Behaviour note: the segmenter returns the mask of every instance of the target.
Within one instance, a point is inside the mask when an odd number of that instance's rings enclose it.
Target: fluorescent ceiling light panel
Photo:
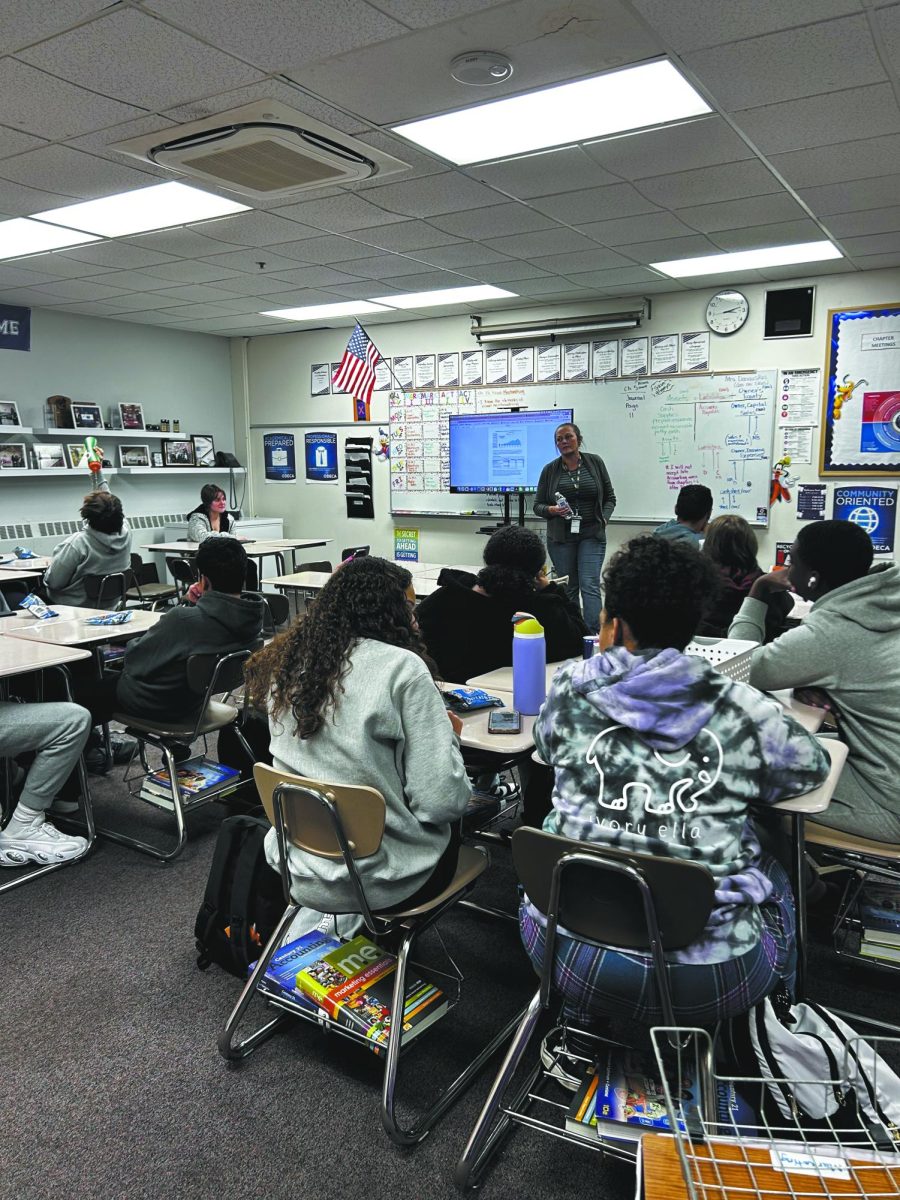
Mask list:
[[[85,244],[99,240],[94,236],[67,229],[62,229],[25,218],[17,218],[0,222],[0,259],[13,258]]]
[[[178,226],[248,211],[248,206],[177,182],[168,182],[157,185],[34,214],[37,219],[107,237],[120,237]]]
[[[546,148],[677,121],[712,111],[709,106],[668,60],[660,60],[488,103],[395,126],[393,131],[454,163],[463,164],[508,157]]]
[[[686,259],[651,263],[650,266],[674,278],[680,278],[697,275],[727,274],[739,271],[836,259],[843,257],[840,251],[828,240],[761,248],[752,250],[717,254]]]
[[[475,302],[499,298],[516,297],[517,293],[489,285],[474,285],[407,294],[398,294],[373,298],[373,302],[379,305],[401,309],[414,309],[451,304]]]
[[[389,311],[384,305],[366,301],[346,301],[329,304],[325,304],[265,311],[259,314],[289,321],[301,321],[332,317],[355,316],[361,314],[377,313]]]

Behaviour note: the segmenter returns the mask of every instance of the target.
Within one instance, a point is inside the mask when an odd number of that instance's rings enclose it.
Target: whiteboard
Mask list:
[[[458,495],[448,492],[448,417],[453,413],[515,407],[535,409],[572,408],[583,435],[585,449],[603,456],[618,499],[613,522],[657,523],[672,516],[676,493],[687,483],[709,485],[714,497],[714,514],[733,512],[756,524],[767,524],[775,409],[775,371],[698,376],[684,376],[552,384],[500,389],[475,389],[398,393],[391,398],[391,511],[402,515],[496,513],[502,502],[497,497]],[[529,513],[532,497],[525,498]]]

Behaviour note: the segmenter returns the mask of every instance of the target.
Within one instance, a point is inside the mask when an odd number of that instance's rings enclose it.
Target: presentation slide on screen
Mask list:
[[[450,492],[495,492],[535,490],[542,468],[558,455],[553,434],[560,424],[573,421],[572,409],[555,409],[546,411],[524,411],[516,413],[495,413],[449,416]]]

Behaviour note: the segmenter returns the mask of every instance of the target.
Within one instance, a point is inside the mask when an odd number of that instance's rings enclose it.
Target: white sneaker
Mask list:
[[[45,819],[33,823],[13,836],[6,831],[0,832],[0,866],[19,867],[31,862],[41,864],[51,864],[75,859],[84,854],[87,848],[86,838],[64,834],[51,823]]]
[[[567,1043],[566,1031],[558,1025],[548,1033],[542,1041],[540,1054],[543,1067],[563,1088],[573,1092],[577,1091],[584,1077],[591,1060],[577,1051],[571,1051]]]

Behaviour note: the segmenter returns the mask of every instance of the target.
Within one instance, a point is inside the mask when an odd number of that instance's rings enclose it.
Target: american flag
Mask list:
[[[350,394],[356,399],[368,405],[371,400],[375,382],[375,367],[381,360],[381,356],[360,325],[357,323],[350,338],[341,361],[332,378],[332,384],[338,389]]]

